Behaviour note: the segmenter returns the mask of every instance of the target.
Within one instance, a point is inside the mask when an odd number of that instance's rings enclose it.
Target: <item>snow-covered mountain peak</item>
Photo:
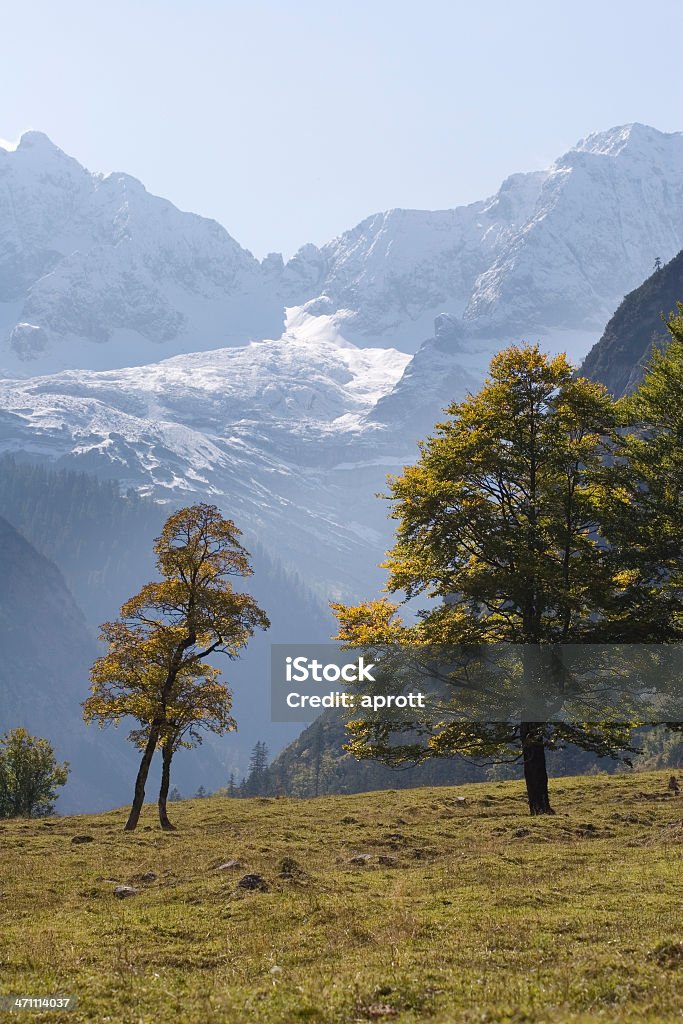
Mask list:
[[[641,149],[652,155],[653,150],[664,148],[674,140],[678,139],[683,143],[683,133],[664,133],[650,126],[636,122],[601,131],[595,132],[580,140],[574,147],[574,151],[588,153],[600,156],[618,156],[627,146],[633,149]]]
[[[660,249],[668,260],[683,244],[683,133],[665,134],[641,125],[630,125],[591,135],[555,162],[544,179],[532,216],[509,240],[494,262],[478,279],[463,317],[478,334],[494,337],[504,324],[506,330],[543,332],[589,327],[598,332],[623,295],[645,277]]]
[[[36,130],[29,130],[24,132],[16,143],[11,143],[4,146],[0,145],[0,161],[4,161],[5,169],[14,164],[22,174],[30,178],[37,177],[49,181],[59,174],[64,174],[67,169],[76,179],[81,179],[85,176],[90,177],[89,173],[81,166],[77,160],[67,154],[53,142],[46,133]]]
[[[46,133],[38,130],[28,130],[23,132],[17,145],[17,149],[47,152],[64,156],[66,155],[50,138]]]
[[[306,244],[285,264],[276,252],[259,262],[214,221],[180,211],[126,174],[92,175],[39,132],[25,133],[15,151],[3,149],[0,156],[0,371],[17,376],[78,366],[96,369],[146,363],[172,354],[218,348],[281,335],[287,307],[303,307],[308,316],[323,317],[319,327],[359,346],[390,347],[413,351],[434,335],[434,321],[443,315],[462,325],[461,336],[495,339],[503,326],[515,332],[598,329],[624,293],[640,281],[656,258],[669,259],[681,246],[683,137],[635,124],[589,135],[548,169],[510,175],[493,197],[449,210],[393,209],[372,215],[322,247]],[[318,331],[310,323],[299,332]]]
[[[0,162],[0,369],[9,375],[56,371],[68,367],[101,368],[146,363],[171,354],[245,342],[250,338],[278,336],[282,328],[283,301],[278,291],[281,272],[275,279],[215,221],[180,211],[169,202],[148,193],[141,183],[125,173],[92,174],[39,133],[27,133],[14,151],[3,150]]]

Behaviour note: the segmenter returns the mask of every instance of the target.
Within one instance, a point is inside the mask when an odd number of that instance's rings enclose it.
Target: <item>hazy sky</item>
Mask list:
[[[495,0],[491,2],[448,0],[278,0],[116,0],[111,4],[86,0],[4,0],[0,73],[0,136],[11,141],[28,128],[40,129],[93,171],[125,170],[182,208],[217,218],[239,242],[261,256],[272,249],[289,255],[304,241],[324,242],[372,212],[396,206],[434,208],[453,206],[492,194],[508,173],[543,167],[589,132],[637,120],[667,131],[683,130],[683,89],[679,55],[683,21],[682,0]]]

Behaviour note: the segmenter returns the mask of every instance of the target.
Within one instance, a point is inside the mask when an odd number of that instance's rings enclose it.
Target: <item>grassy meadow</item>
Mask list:
[[[76,1010],[11,1014],[7,1018],[39,1021],[186,1022],[190,1024],[346,1024],[352,1022],[479,1024],[683,1021],[683,798],[667,794],[667,772],[553,779],[554,817],[529,818],[520,782],[384,792],[307,800],[210,798],[170,804],[177,833],[161,833],[150,804],[136,833],[123,834],[124,809],[95,816],[0,822],[0,993],[31,996],[59,993],[78,997]],[[236,884],[247,873],[258,873],[267,881],[268,891],[245,891]],[[114,895],[116,885],[133,885],[138,894],[121,900]],[[229,860],[238,860],[242,867],[218,869]],[[73,844],[74,835],[93,839]]]

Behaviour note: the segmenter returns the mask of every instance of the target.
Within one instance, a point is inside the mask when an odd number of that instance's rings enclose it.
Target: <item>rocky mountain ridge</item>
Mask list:
[[[583,356],[622,297],[642,280],[657,256],[668,261],[683,245],[683,133],[666,134],[638,123],[590,135],[545,170],[511,175],[492,198],[444,211],[392,210],[374,215],[320,248],[307,244],[286,264],[277,253],[258,261],[214,221],[180,211],[127,174],[91,174],[39,132],[27,132],[13,151],[0,149],[0,371],[19,376],[71,368],[108,369],[149,363],[175,354],[214,349],[282,335],[286,307],[299,306],[356,345],[416,350],[425,339],[435,339],[434,319],[447,317],[450,353],[480,372],[491,347],[513,335],[561,333],[576,357]]]

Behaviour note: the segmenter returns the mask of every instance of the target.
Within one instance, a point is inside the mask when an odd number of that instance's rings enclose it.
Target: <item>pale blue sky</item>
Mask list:
[[[117,0],[108,4],[86,0],[4,0],[0,73],[0,136],[11,141],[27,128],[40,129],[93,171],[125,170],[181,207],[219,219],[238,241],[260,256],[273,249],[290,255],[304,241],[324,242],[374,211],[397,206],[438,209],[490,195],[509,172],[544,167],[586,133],[637,120],[667,131],[683,130],[683,89],[680,70],[683,5],[680,0],[495,0],[491,2],[448,0],[278,0]]]

